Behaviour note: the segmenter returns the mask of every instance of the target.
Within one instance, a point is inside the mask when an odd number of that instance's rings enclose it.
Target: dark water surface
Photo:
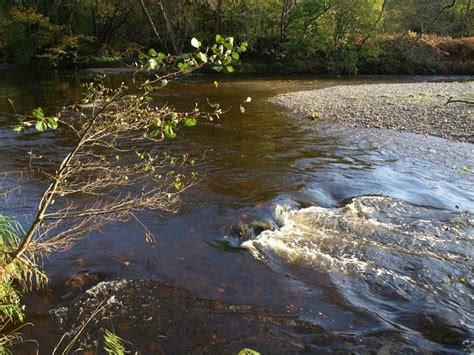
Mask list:
[[[182,207],[176,215],[164,216],[148,213],[139,216],[158,237],[156,248],[145,242],[142,229],[134,224],[111,225],[85,239],[72,249],[45,260],[45,267],[51,278],[50,290],[29,295],[27,311],[36,327],[27,332],[49,350],[62,334],[49,310],[69,305],[73,299],[98,282],[120,279],[143,280],[131,282],[120,322],[135,320],[141,330],[113,325],[144,353],[233,352],[240,347],[252,346],[264,353],[310,352],[457,353],[471,350],[474,331],[473,261],[474,251],[474,174],[463,167],[474,168],[474,146],[432,137],[382,130],[349,128],[326,122],[312,122],[267,102],[273,94],[342,84],[419,80],[424,78],[242,77],[224,78],[216,89],[212,83],[217,78],[203,76],[171,84],[159,99],[184,108],[209,99],[232,109],[217,122],[201,124],[194,129],[184,130],[170,146],[170,152],[185,152],[199,158],[207,152],[196,168],[203,181],[183,195]],[[10,111],[7,98],[11,98],[20,113],[39,105],[50,111],[79,98],[82,78],[60,73],[21,72],[13,69],[0,71],[0,112]],[[15,136],[10,129],[11,119],[0,113],[0,171],[16,171],[28,162],[28,151],[45,155],[66,153],[68,140],[54,134]],[[30,178],[20,192],[1,202],[0,212],[27,221],[47,183],[40,178]],[[144,298],[157,305],[164,303],[152,297],[164,294],[175,303],[167,308],[168,329],[182,331],[182,337],[156,337],[152,330],[159,327],[160,320],[144,322],[140,317],[147,317]],[[238,105],[249,96],[253,98],[242,115]],[[15,186],[15,179],[1,179],[3,185]],[[228,314],[210,317],[217,309]],[[172,292],[163,289],[170,286],[180,289]]]

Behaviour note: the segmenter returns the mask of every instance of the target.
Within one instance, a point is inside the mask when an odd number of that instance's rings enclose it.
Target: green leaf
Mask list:
[[[160,54],[159,52],[157,58],[161,60],[162,62],[167,57],[164,53],[160,52]]]
[[[149,53],[149,55],[154,57],[157,56],[157,52],[152,48],[151,48],[148,53]]]
[[[193,127],[197,125],[197,119],[193,117],[189,117],[187,118],[186,118],[184,122],[185,126],[189,127]]]
[[[464,171],[469,172],[470,170],[471,169],[467,166],[464,166],[463,169]]]
[[[234,72],[234,68],[230,65],[228,65],[227,64],[226,69],[229,73],[233,73]]]
[[[196,39],[197,38],[192,38],[191,43],[191,44],[194,48],[199,49],[201,45],[201,42]]]
[[[144,60],[148,57],[147,56],[145,53],[141,52],[140,52],[138,56],[139,60]]]
[[[167,124],[164,128],[164,134],[166,138],[172,139],[176,138],[176,134],[173,130],[173,127],[171,125]]]
[[[173,185],[177,190],[181,190],[183,188],[183,184],[181,180],[178,178],[177,178],[174,183]]]
[[[225,40],[221,35],[217,34],[215,39],[216,41],[216,43],[221,44],[225,43]]]
[[[48,117],[47,119],[46,117],[47,125],[48,127],[52,129],[57,129],[58,125],[58,122],[56,118],[52,117]]]
[[[160,137],[161,133],[161,131],[159,130],[154,130],[150,132],[149,135],[151,138],[155,138]]]
[[[26,130],[24,126],[22,125],[18,125],[16,126],[15,126],[13,130],[16,132],[21,133],[25,132]]]
[[[248,42],[242,42],[241,45],[241,47],[247,48],[248,46]]]
[[[160,118],[155,118],[153,122],[153,123],[156,127],[160,127],[162,122]]]
[[[204,63],[207,63],[208,61],[207,57],[204,53],[200,52],[196,55],[197,58]]]
[[[240,58],[240,56],[238,52],[232,52],[232,58],[236,61],[238,61]]]
[[[36,130],[40,131],[38,132],[42,132],[46,130],[47,130],[48,127],[47,126],[46,122],[42,120],[38,121],[37,121],[35,125]]]
[[[154,91],[153,90],[153,86],[149,84],[148,84],[144,86],[144,89],[148,92]]]
[[[148,60],[148,65],[151,70],[155,70],[158,66],[158,64],[156,60],[152,58]]]
[[[38,119],[40,119],[44,118],[44,113],[41,107],[39,107],[35,109],[32,112],[33,116]]]
[[[147,101],[148,103],[152,103],[153,102],[153,98],[150,96],[146,96],[144,97],[145,101]]]

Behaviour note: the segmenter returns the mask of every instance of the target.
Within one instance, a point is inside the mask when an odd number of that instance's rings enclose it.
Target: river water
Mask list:
[[[184,152],[199,158],[196,168],[202,182],[183,194],[180,212],[172,216],[144,213],[139,217],[158,237],[154,248],[143,239],[143,230],[133,223],[108,226],[86,238],[69,251],[51,256],[43,262],[51,280],[49,289],[31,294],[27,299],[27,313],[37,326],[26,332],[41,343],[43,349],[51,349],[61,336],[50,311],[68,305],[97,283],[119,279],[140,280],[173,287],[192,299],[246,307],[246,317],[255,316],[253,320],[234,319],[225,331],[200,329],[199,338],[207,347],[197,344],[189,331],[181,338],[151,338],[154,323],[143,323],[140,333],[125,327],[122,335],[145,353],[215,352],[219,348],[231,353],[240,347],[253,347],[263,353],[329,352],[384,353],[459,353],[473,351],[474,321],[473,271],[474,241],[474,174],[474,146],[433,137],[375,129],[350,128],[327,122],[314,122],[268,102],[269,97],[284,92],[313,89],[342,84],[409,81],[442,78],[400,78],[272,77],[212,77],[203,76],[172,83],[157,99],[181,108],[192,107],[195,102],[205,103],[206,97],[231,110],[218,121],[199,125],[194,129],[185,130],[168,146],[171,152]],[[17,112],[25,112],[39,105],[51,111],[80,97],[80,84],[88,78],[68,74],[27,72],[9,69],[0,73],[0,171],[7,172],[18,170],[28,162],[28,151],[47,156],[66,154],[69,142],[56,134],[18,136],[11,133],[8,98],[14,100]],[[25,178],[23,187],[0,204],[0,212],[27,221],[47,183],[39,177]],[[194,325],[183,321],[179,306],[167,313],[170,322],[192,330]],[[253,98],[242,115],[238,106],[248,97]],[[201,318],[191,312],[188,316],[198,322],[210,312],[203,309]],[[244,330],[253,329],[254,322],[260,322],[254,338]],[[131,314],[144,305],[123,305]],[[12,178],[3,178],[4,187],[19,183]],[[278,349],[275,334],[286,341]],[[293,321],[268,321],[270,316]],[[217,89],[213,84],[214,80],[221,82]]]

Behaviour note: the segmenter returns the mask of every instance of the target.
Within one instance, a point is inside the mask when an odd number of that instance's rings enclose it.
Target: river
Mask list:
[[[263,353],[329,352],[384,353],[432,352],[459,353],[473,351],[474,321],[473,273],[474,269],[474,174],[464,167],[474,168],[474,145],[437,138],[377,129],[350,128],[327,122],[314,122],[268,102],[271,96],[284,92],[320,88],[341,84],[438,80],[442,78],[372,77],[231,77],[199,76],[170,84],[157,98],[181,108],[192,107],[195,102],[205,103],[206,98],[231,110],[218,121],[200,124],[194,129],[184,130],[169,146],[169,151],[187,153],[199,159],[195,169],[201,178],[200,183],[184,193],[180,210],[174,215],[141,214],[140,218],[158,237],[154,248],[143,239],[143,230],[134,223],[110,225],[86,238],[70,250],[49,256],[43,263],[51,281],[48,289],[27,296],[27,314],[36,327],[25,330],[28,336],[37,339],[44,349],[51,349],[61,336],[50,311],[67,305],[97,283],[118,279],[143,280],[184,292],[175,297],[186,297],[220,304],[246,306],[246,316],[254,314],[256,320],[234,319],[225,331],[199,329],[200,346],[189,330],[185,338],[150,339],[154,322],[144,323],[140,333],[125,327],[121,335],[144,353],[214,352],[228,340],[232,346],[219,348],[231,353],[240,347],[253,347]],[[85,77],[57,72],[39,72],[8,69],[0,71],[0,171],[17,171],[28,162],[28,150],[46,156],[66,153],[68,142],[55,134],[19,136],[11,132],[11,121],[5,113],[11,111],[7,98],[13,99],[17,112],[26,112],[39,105],[49,112],[79,98]],[[0,212],[27,221],[46,185],[42,178],[25,178],[21,191],[0,204]],[[168,313],[169,322],[188,328],[177,307]],[[238,106],[248,97],[253,98],[242,115]],[[265,326],[255,328],[258,339],[245,331],[254,327],[254,321]],[[276,350],[276,334],[286,341]],[[15,185],[14,179],[5,179],[3,184]],[[154,342],[166,344],[161,348],[153,347]],[[74,287],[72,280],[83,280]],[[268,322],[270,316],[281,321]]]

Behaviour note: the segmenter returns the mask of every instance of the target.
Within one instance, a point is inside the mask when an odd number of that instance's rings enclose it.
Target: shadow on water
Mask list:
[[[80,341],[91,346],[103,327],[113,327],[143,353],[235,352],[249,346],[266,353],[299,353],[321,351],[418,353],[424,351],[461,352],[473,337],[474,317],[472,312],[474,177],[462,167],[474,165],[474,146],[414,134],[348,128],[325,122],[314,123],[266,102],[269,97],[281,92],[324,87],[341,83],[367,83],[375,81],[404,81],[408,78],[356,78],[308,77],[224,78],[203,76],[174,83],[156,98],[184,109],[211,100],[231,109],[221,120],[184,131],[166,148],[172,153],[185,152],[199,159],[196,168],[203,181],[184,194],[180,212],[170,217],[145,212],[140,217],[158,237],[155,248],[145,242],[142,230],[135,224],[110,225],[80,242],[72,249],[45,260],[45,267],[52,280],[48,289],[27,296],[27,313],[36,326],[25,333],[38,340],[47,353],[65,332],[74,331],[102,300],[113,302],[109,314],[96,321]],[[12,98],[20,113],[39,105],[52,110],[75,100],[80,96],[80,83],[85,80],[60,73],[34,73],[9,70],[0,80],[0,112],[9,111],[7,97]],[[68,139],[54,134],[15,136],[9,131],[10,118],[0,116],[0,150],[2,171],[16,171],[28,161],[28,151],[45,155],[41,166],[53,169],[56,157],[67,151]],[[0,213],[17,216],[27,222],[47,182],[40,177],[24,178],[24,189],[0,207]],[[249,95],[252,99],[244,116],[238,107]],[[19,182],[8,178],[1,183],[11,185]],[[220,80],[218,89],[211,83]]]

